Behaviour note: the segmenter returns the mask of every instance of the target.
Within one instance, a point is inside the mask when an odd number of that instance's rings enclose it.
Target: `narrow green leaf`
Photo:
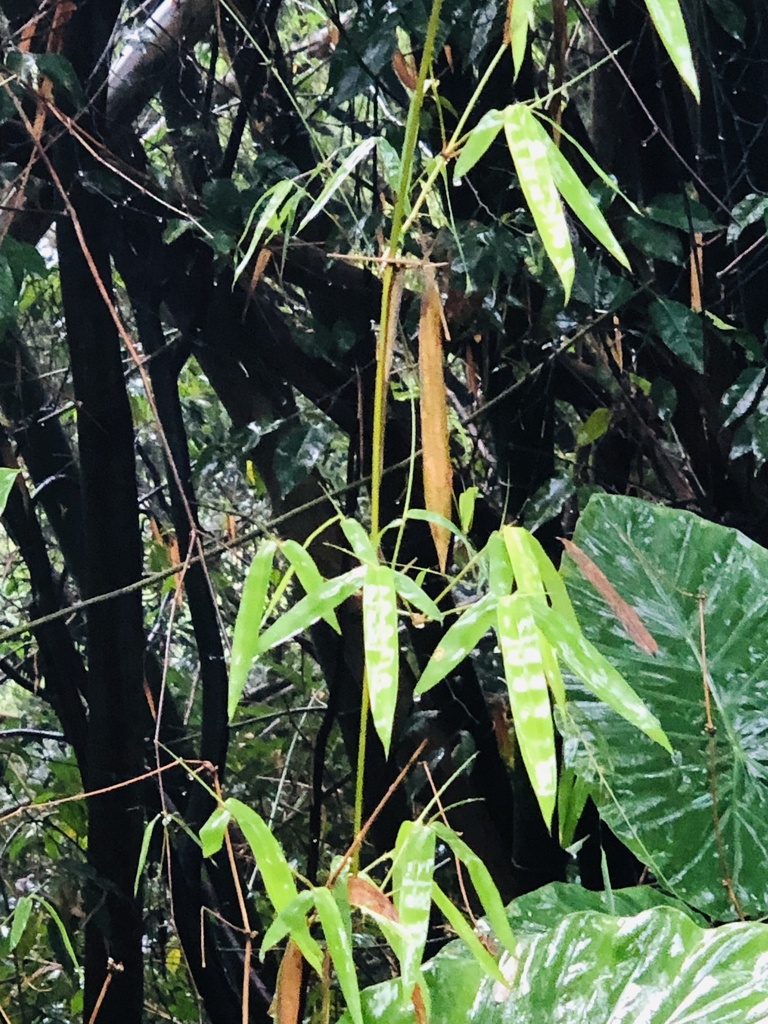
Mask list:
[[[620,263],[627,269],[631,269],[629,260],[591,194],[560,150],[541,125],[531,116],[531,122],[539,128],[539,139],[546,148],[550,166],[556,187],[574,214],[603,247]]]
[[[161,814],[156,814],[146,825],[144,831],[136,872],[134,884],[134,897],[138,892],[139,886],[142,874],[145,866],[149,848],[155,826],[161,818]]]
[[[460,527],[462,534],[467,534],[471,528],[474,516],[475,507],[479,493],[479,488],[475,486],[470,486],[459,495],[458,503],[459,513]]]
[[[357,567],[348,573],[325,582],[314,593],[303,598],[281,616],[258,638],[256,654],[260,654],[290,639],[333,611],[340,604],[358,590],[362,583],[366,572],[365,567]]]
[[[531,602],[523,600],[517,594],[499,599],[497,607],[497,630],[503,661],[516,739],[546,825],[551,828],[557,793],[557,768],[552,717],[547,680],[541,650],[542,640],[531,610]]]
[[[498,531],[494,531],[489,538],[484,552],[487,559],[489,583],[489,594],[495,597],[507,596],[512,589],[514,577],[510,560],[502,534]]]
[[[76,972],[81,978],[82,984],[82,970],[75,950],[69,935],[60,916],[55,908],[48,901],[41,897],[36,895],[34,898],[43,908],[49,915],[53,921],[59,933],[63,945],[69,957]]]
[[[234,629],[229,680],[228,707],[228,717],[232,719],[245,686],[250,668],[258,652],[259,642],[259,633],[266,607],[267,596],[277,544],[269,539],[261,545],[252,562],[247,575]]]
[[[664,46],[679,74],[692,93],[698,103],[700,101],[700,94],[696,72],[683,16],[678,0],[645,0],[648,11]]]
[[[329,179],[322,191],[300,223],[297,229],[298,233],[318,215],[354,170],[372,151],[380,140],[376,137],[371,137],[358,144]]]
[[[405,821],[400,827],[395,849],[393,879],[393,894],[400,925],[406,935],[405,945],[400,955],[400,965],[404,999],[409,1000],[415,986],[420,981],[421,965],[429,928],[435,853],[435,834],[432,829],[419,822]]]
[[[514,68],[514,80],[518,77],[526,53],[528,34],[528,30],[532,20],[534,4],[534,0],[509,0],[509,32]]]
[[[399,646],[396,595],[394,573],[388,566],[377,565],[367,567],[363,591],[363,620],[366,675],[373,723],[388,756],[390,746],[397,696],[399,673]]]
[[[313,595],[322,585],[324,580],[314,560],[307,549],[294,540],[288,539],[281,543],[282,552],[291,565],[307,595]],[[341,630],[335,612],[331,610],[323,617],[338,634]]]
[[[360,523],[353,519],[344,518],[340,520],[340,524],[353,552],[362,564],[371,565],[378,564],[378,558],[375,548],[368,535]]]
[[[545,598],[545,590],[533,543],[533,539],[529,531],[521,527],[507,526],[502,527],[501,532],[510,561],[516,585],[518,592],[532,598]]]
[[[20,470],[0,467],[0,514],[4,511],[9,497]]]
[[[317,942],[311,937],[307,924],[307,915],[314,906],[315,890],[304,890],[277,914],[264,935],[259,955],[261,960],[264,960],[267,952],[289,935],[293,938],[307,961],[321,977],[323,973],[323,953]]]
[[[556,705],[562,707],[566,702],[566,693],[561,672],[557,658],[550,644],[539,630],[540,650],[544,672]]]
[[[454,670],[474,648],[483,635],[491,628],[495,617],[495,600],[490,594],[471,605],[465,607],[458,618],[447,631],[434,651],[415,688],[415,695],[423,694],[441,681]]]
[[[486,973],[501,984],[506,985],[506,981],[496,961],[480,940],[472,927],[459,910],[442,891],[435,881],[432,890],[432,898],[435,904],[447,920],[453,930],[464,943]]]
[[[351,932],[346,926],[340,910],[332,894],[327,888],[319,887],[314,890],[315,904],[329,951],[350,1016],[354,1024],[363,1024],[358,979],[353,957]]]
[[[553,609],[542,610],[534,608],[537,624],[558,656],[584,684],[589,689],[601,700],[629,722],[671,753],[672,747],[658,720],[640,699],[635,691],[623,677],[584,635],[577,624],[554,613]]]
[[[286,179],[276,183],[268,190],[254,208],[239,242],[241,246],[250,229],[251,224],[257,212],[261,210],[259,218],[254,229],[247,251],[235,269],[235,281],[239,277],[253,257],[263,236],[268,232],[272,235],[278,232],[288,212],[288,203],[286,202],[297,187],[295,182],[290,179]]]
[[[470,131],[465,140],[455,165],[453,178],[454,184],[458,184],[461,180],[484,155],[490,147],[498,134],[504,126],[504,116],[501,111],[493,109],[486,112],[475,127]]]
[[[22,938],[29,921],[33,905],[33,900],[32,896],[26,895],[19,898],[14,909],[13,914],[9,938],[9,951],[13,951],[18,945]]]
[[[543,142],[539,134],[541,130],[529,108],[523,104],[517,103],[505,110],[505,132],[508,145],[517,173],[520,186],[540,235],[542,243],[562,282],[566,303],[569,298],[575,274],[575,263],[567,223],[553,175],[547,146]]]
[[[577,617],[563,579],[537,539],[530,534],[530,544],[538,563],[540,574],[553,610],[559,616],[569,620],[578,628]]]
[[[561,846],[566,850],[573,842],[575,830],[581,818],[587,800],[590,794],[590,787],[571,769],[563,767],[559,781],[557,802],[560,837]]]
[[[232,816],[229,810],[224,806],[218,806],[200,829],[199,835],[202,846],[203,857],[210,857],[221,849],[226,831]]]
[[[486,915],[500,942],[509,952],[515,952],[516,942],[500,894],[487,867],[478,855],[452,829],[440,822],[432,822],[430,826],[439,839],[444,841],[467,869],[474,888],[480,900]]]
[[[392,576],[397,593],[406,601],[420,611],[431,620],[442,621],[443,615],[437,605],[415,581],[406,574],[393,569]]]

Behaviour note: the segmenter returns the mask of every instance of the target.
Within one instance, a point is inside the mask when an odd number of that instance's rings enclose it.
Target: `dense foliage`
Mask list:
[[[768,19],[760,0],[462,0],[301,4],[278,0],[172,0],[136,5],[113,0],[7,0],[0,15],[0,497],[3,563],[0,644],[0,1017],[7,1021],[211,1021],[382,1020],[639,1020],[768,1020],[765,741],[768,452],[765,328],[768,317]]]

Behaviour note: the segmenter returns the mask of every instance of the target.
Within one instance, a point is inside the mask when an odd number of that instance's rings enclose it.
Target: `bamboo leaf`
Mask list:
[[[59,914],[53,905],[43,898],[36,895],[34,898],[50,916],[58,930],[61,941],[70,959],[75,970],[81,977],[82,984],[82,970],[72,942],[65,926]]]
[[[649,14],[664,46],[679,74],[692,93],[698,103],[700,101],[700,94],[696,72],[682,11],[678,0],[645,0]]]
[[[363,565],[376,565],[378,561],[376,550],[368,535],[360,523],[356,520],[348,518],[341,518],[340,524],[354,554]]]
[[[354,1024],[363,1024],[358,980],[352,952],[352,940],[351,931],[345,923],[338,905],[332,893],[327,888],[319,887],[314,890],[315,905],[318,913],[327,945],[350,1016]]]
[[[146,863],[149,847],[155,826],[161,818],[161,814],[156,814],[145,826],[134,882],[134,896],[137,895],[142,874]]]
[[[15,482],[20,470],[0,467],[0,515],[4,510]]]
[[[210,857],[219,851],[223,844],[226,831],[232,816],[229,810],[223,806],[218,806],[199,830],[199,836],[202,846],[203,857]]]
[[[413,579],[404,573],[394,570],[392,576],[397,593],[406,601],[420,611],[431,620],[442,621],[443,616],[437,605]]]
[[[465,607],[458,619],[449,628],[434,651],[414,690],[414,695],[421,695],[436,685],[454,670],[474,648],[483,635],[491,628],[495,617],[494,599],[490,594],[473,604]]]
[[[252,562],[247,575],[235,624],[229,677],[228,714],[231,721],[244,690],[250,668],[259,650],[259,633],[266,608],[267,596],[277,544],[269,539],[261,545]]]
[[[508,0],[507,24],[506,29],[511,47],[514,67],[514,78],[516,79],[520,71],[526,53],[529,26],[533,15],[534,0]]]
[[[467,174],[484,155],[490,147],[498,134],[504,126],[504,117],[503,112],[495,109],[487,111],[467,136],[455,165],[453,180],[456,185]]]
[[[333,611],[336,607],[358,590],[363,580],[366,568],[358,567],[343,575],[327,581],[320,586],[314,593],[303,598],[276,620],[258,639],[256,654],[260,654],[290,639]]]
[[[475,486],[470,486],[459,495],[458,502],[460,527],[462,534],[468,534],[471,528],[474,517],[475,506],[479,495],[479,488]]]
[[[397,696],[399,673],[399,648],[395,583],[392,570],[386,565],[368,566],[363,587],[363,622],[366,674],[373,724],[388,756],[391,739]]]
[[[494,531],[489,538],[485,550],[488,566],[488,574],[489,580],[488,587],[489,593],[495,597],[507,596],[511,591],[514,581],[511,563],[502,534],[498,531]]]
[[[575,274],[575,265],[568,227],[550,164],[547,146],[543,143],[539,134],[540,129],[530,109],[523,104],[517,103],[505,110],[505,132],[508,145],[517,173],[520,186],[540,235],[542,243],[562,282],[566,303],[569,298]]]
[[[329,180],[298,226],[297,232],[299,232],[319,214],[337,191],[354,170],[372,151],[380,140],[376,137],[371,137],[358,144],[355,148],[345,159]]]
[[[545,598],[545,590],[535,550],[532,543],[533,539],[529,531],[521,527],[503,526],[501,533],[512,568],[517,590],[529,597]]]
[[[285,218],[288,214],[289,200],[293,191],[297,188],[296,183],[288,178],[278,182],[269,189],[254,208],[239,243],[242,245],[257,211],[261,211],[245,254],[235,269],[235,281],[239,277],[253,257],[263,236],[268,232],[272,235],[278,232]]]
[[[553,726],[548,687],[541,647],[546,641],[539,632],[530,607],[531,603],[516,594],[499,599],[497,607],[497,630],[503,661],[516,739],[534,791],[547,827],[551,828],[557,793],[557,768]]]
[[[310,936],[307,924],[307,915],[313,907],[316,889],[302,891],[286,906],[278,913],[264,935],[260,951],[260,959],[263,961],[267,952],[289,935],[301,950],[304,957],[318,975],[323,976],[323,954],[318,943]]]
[[[423,477],[425,504],[428,510],[450,519],[452,507],[452,469],[449,450],[447,399],[443,361],[443,345],[442,304],[433,269],[425,268],[425,288],[422,298],[419,328],[419,366]],[[441,572],[445,573],[449,549],[450,534],[439,522],[429,522]]]
[[[289,562],[307,595],[313,595],[322,585],[324,580],[314,560],[307,549],[294,540],[288,539],[281,543],[282,552]],[[341,630],[335,612],[331,610],[323,617],[338,634]]]
[[[33,905],[33,898],[29,895],[19,897],[14,909],[13,914],[8,942],[9,946],[9,951],[13,951],[19,945],[29,921]]]
[[[401,928],[405,933],[405,944],[399,954],[404,998],[408,999],[421,978],[421,964],[428,934],[434,870],[435,846],[435,833],[428,827],[419,822],[407,821],[400,826],[395,849],[393,877],[394,900]]]
[[[432,899],[458,937],[462,940],[480,965],[490,977],[502,984],[506,984],[506,980],[498,964],[480,940],[474,930],[459,910],[443,892],[435,881],[433,882],[432,893]]]

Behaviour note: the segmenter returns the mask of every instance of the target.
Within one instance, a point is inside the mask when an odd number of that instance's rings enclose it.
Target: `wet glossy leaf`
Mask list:
[[[652,325],[665,345],[683,361],[700,373],[704,371],[704,346],[703,323],[701,315],[690,308],[674,300],[658,298],[650,305],[649,314]]]
[[[517,594],[497,600],[497,633],[501,650],[516,739],[530,780],[547,827],[551,827],[557,789],[557,768],[555,752],[554,733],[547,680],[541,648],[548,643],[540,634],[527,600]]]
[[[247,575],[235,624],[230,667],[228,702],[228,717],[232,718],[242,695],[252,663],[259,650],[259,633],[266,608],[267,596],[277,544],[269,539],[261,544],[252,562]]]
[[[419,695],[429,690],[454,670],[474,648],[478,642],[493,624],[495,619],[494,599],[489,595],[470,605],[465,607],[458,618],[447,631],[440,641],[425,668],[414,691],[415,695]]]
[[[683,16],[678,0],[645,0],[648,11],[662,42],[679,74],[698,102],[700,97],[696,72]]]
[[[560,277],[567,303],[575,275],[575,265],[568,227],[553,175],[547,146],[541,139],[541,128],[529,108],[522,104],[516,104],[505,111],[505,133],[517,173],[520,186],[540,235],[545,250]]]
[[[352,953],[352,939],[351,930],[346,922],[332,893],[326,888],[316,888],[314,892],[315,904],[320,920],[330,956],[353,1024],[361,1024],[362,1020],[359,985]]]
[[[597,703],[581,701],[573,734],[573,765],[589,778],[601,812],[611,827],[649,866],[662,885],[716,919],[730,918],[736,913],[724,879],[730,877],[734,895],[748,916],[768,914],[768,796],[766,758],[768,746],[768,672],[768,551],[737,532],[685,513],[633,499],[593,496],[578,525],[574,539],[606,573],[623,596],[636,609],[660,646],[654,657],[638,649],[614,617],[606,614],[603,600],[571,564],[563,571],[586,633],[633,684],[641,698],[657,713],[676,750],[673,760]],[[709,686],[715,734],[711,741],[705,731],[705,702],[699,595],[702,599]],[[712,786],[717,794],[717,813],[713,806]]]
[[[399,674],[399,646],[395,582],[392,570],[387,566],[378,565],[367,567],[363,591],[363,621],[365,656],[365,669],[373,724],[388,755],[390,745],[397,697]]]

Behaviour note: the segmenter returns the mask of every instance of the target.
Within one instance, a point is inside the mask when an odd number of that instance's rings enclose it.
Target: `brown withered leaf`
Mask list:
[[[420,986],[416,984],[412,994],[412,1002],[415,1012],[416,1024],[427,1024],[427,1017],[426,1008]]]
[[[374,913],[393,921],[398,922],[398,915],[393,903],[382,891],[366,878],[358,875],[349,877],[347,882],[349,902],[351,906],[369,910]]]
[[[300,1005],[303,970],[303,958],[299,948],[293,940],[289,940],[279,968],[276,991],[273,1006],[273,1014],[276,1024],[298,1024]]]
[[[637,612],[619,594],[603,572],[589,556],[577,545],[565,538],[560,538],[566,552],[576,564],[583,575],[601,595],[635,644],[646,653],[653,655],[658,652],[658,644],[641,620]]]
[[[393,69],[401,82],[406,88],[412,91],[416,89],[418,77],[415,61],[412,55],[407,57],[397,48],[392,56],[392,63]]]
[[[421,306],[419,329],[419,364],[424,496],[427,510],[438,513],[450,520],[452,509],[452,470],[449,451],[447,399],[443,363],[442,305],[433,270],[425,268],[425,288]],[[450,538],[450,532],[447,527],[434,523],[429,523],[442,573],[446,570]]]

